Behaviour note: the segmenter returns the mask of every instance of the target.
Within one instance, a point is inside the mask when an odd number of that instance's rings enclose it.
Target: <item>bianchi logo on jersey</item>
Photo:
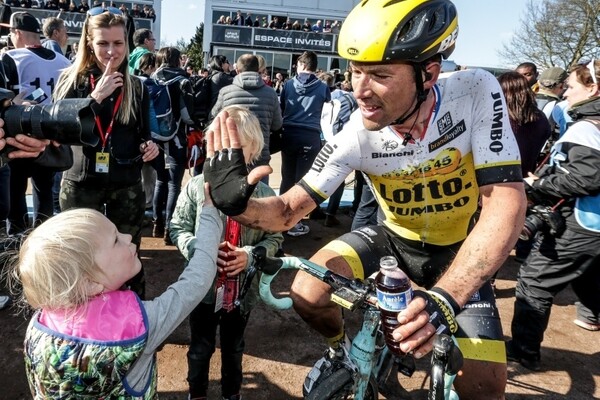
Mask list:
[[[393,140],[388,140],[384,142],[382,146],[382,150],[386,151],[390,151],[394,150],[398,147],[399,143]]]
[[[402,157],[413,156],[415,151],[411,150],[403,150],[405,151],[391,152],[387,153],[381,152],[373,152],[371,156],[373,159],[384,158],[389,158]]]

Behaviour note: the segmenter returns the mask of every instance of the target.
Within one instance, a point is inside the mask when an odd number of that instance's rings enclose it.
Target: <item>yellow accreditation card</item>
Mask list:
[[[109,153],[101,152],[97,152],[96,155],[95,172],[98,173],[108,173],[109,171]]]

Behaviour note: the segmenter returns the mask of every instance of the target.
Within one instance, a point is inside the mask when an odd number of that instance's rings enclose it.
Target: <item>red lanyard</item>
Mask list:
[[[99,133],[102,143],[102,151],[103,153],[105,148],[109,137],[112,132],[114,122],[116,113],[119,108],[123,98],[123,92],[121,92],[115,104],[112,115],[111,120],[104,134],[99,115],[95,119],[97,129],[98,129]],[[95,87],[95,78],[92,74],[90,77],[90,84],[93,91]]]

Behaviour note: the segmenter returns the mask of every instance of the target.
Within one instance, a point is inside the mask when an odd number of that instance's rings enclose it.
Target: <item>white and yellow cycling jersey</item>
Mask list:
[[[478,206],[479,187],[492,184],[521,181],[520,154],[509,121],[504,98],[496,78],[483,70],[469,70],[455,73],[434,85],[436,102],[424,136],[403,146],[403,139],[389,126],[379,131],[369,131],[364,128],[359,109],[355,112],[342,131],[324,146],[308,174],[299,183],[319,203],[326,200],[353,170],[365,172],[370,179],[373,191],[385,215],[385,224],[401,237],[437,245],[447,245],[459,242],[465,238]]]

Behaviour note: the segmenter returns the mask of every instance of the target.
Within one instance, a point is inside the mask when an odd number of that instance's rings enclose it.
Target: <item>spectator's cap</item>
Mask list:
[[[34,16],[29,13],[25,12],[16,12],[11,15],[9,23],[10,24],[0,23],[0,26],[8,27],[8,28],[21,30],[24,31],[36,33],[41,33],[42,31],[38,21]]]
[[[553,68],[548,68],[543,71],[540,76],[538,80],[541,86],[548,88],[551,88],[560,83],[564,82],[568,77],[567,73],[563,68],[557,67],[551,67]]]

